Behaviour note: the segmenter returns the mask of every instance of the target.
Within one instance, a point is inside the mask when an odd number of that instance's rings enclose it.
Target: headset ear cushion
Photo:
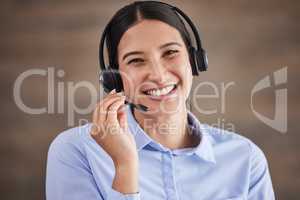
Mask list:
[[[105,92],[108,93],[114,89],[116,89],[116,92],[119,92],[123,90],[123,85],[121,77],[119,72],[118,71],[118,70],[111,69],[107,69],[107,70],[102,71],[100,75],[100,82],[103,86]]]
[[[190,47],[189,50],[190,60],[192,71],[192,75],[196,76],[200,73],[198,73],[197,60],[196,61],[197,57],[196,50],[194,47]]]
[[[193,75],[199,75],[199,72],[206,71],[208,66],[208,62],[206,53],[203,49],[199,50],[197,50],[193,47],[190,48],[191,61],[192,67],[192,71]]]
[[[205,51],[206,50],[200,49],[202,50],[198,50],[196,51],[197,57],[197,65],[198,69],[200,72],[203,71],[207,71],[208,66],[208,62],[207,55]]]

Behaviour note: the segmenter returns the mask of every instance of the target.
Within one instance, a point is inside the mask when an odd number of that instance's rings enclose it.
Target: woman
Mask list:
[[[196,63],[193,60],[191,49],[191,39],[182,20],[174,9],[170,5],[149,1],[147,2],[135,2],[123,8],[116,13],[105,29],[106,41],[111,69],[117,70],[121,78],[123,92],[117,92],[113,90],[102,100],[98,103],[93,114],[93,123],[68,130],[60,134],[52,143],[49,149],[48,156],[46,184],[46,195],[48,200],[94,199],[100,200],[105,199],[119,200],[123,199],[160,200],[164,199],[199,200],[238,200],[242,199],[257,200],[273,200],[274,196],[266,159],[261,150],[249,140],[236,134],[201,124],[198,120],[187,108],[185,103],[190,93]],[[148,111],[137,109],[139,104],[147,107]],[[128,101],[132,102],[128,105],[124,104]]]

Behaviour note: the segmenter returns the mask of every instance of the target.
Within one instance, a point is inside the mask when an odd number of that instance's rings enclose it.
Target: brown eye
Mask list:
[[[135,63],[139,63],[143,62],[143,59],[137,58],[131,60],[126,64],[130,65],[128,64]]]
[[[165,52],[164,55],[165,56],[171,56],[179,52],[178,50],[169,50]]]

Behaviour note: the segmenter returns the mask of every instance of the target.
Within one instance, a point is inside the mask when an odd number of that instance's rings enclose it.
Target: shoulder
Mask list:
[[[235,132],[221,129],[209,126],[205,126],[207,127],[203,131],[205,135],[203,136],[209,139],[212,147],[215,158],[217,164],[215,169],[220,169],[222,173],[230,175],[230,181],[237,183],[239,188],[242,184],[246,186],[246,192],[248,197],[252,199],[274,199],[274,193],[272,188],[272,184],[268,166],[267,160],[263,152],[254,142],[247,138]]]
[[[55,146],[60,146],[63,144],[72,144],[76,146],[78,146],[82,145],[87,138],[88,134],[90,130],[90,124],[86,124],[86,125],[79,126],[71,128],[70,128],[59,133],[53,140],[50,145],[50,148],[57,147]]]
[[[57,162],[61,163],[62,162],[72,164],[72,165],[77,164],[82,164],[87,165],[96,160],[105,163],[110,162],[110,157],[98,143],[94,140],[90,134],[90,130],[93,124],[89,123],[84,125],[71,128],[63,131],[57,135],[49,145],[48,153],[47,157],[48,162]]]
[[[91,124],[87,124],[85,125],[71,128],[63,131],[56,136],[50,144],[49,146],[48,153],[48,159],[55,158],[55,159],[60,158],[64,160],[67,160],[76,157],[84,157],[85,153],[84,149],[86,144],[87,143],[89,138],[88,137]]]
[[[253,141],[246,137],[240,134],[235,132],[222,129],[204,124],[203,127],[205,127],[204,132],[208,137],[215,151],[218,151],[226,153],[226,152],[231,154],[232,155],[242,156],[246,156],[252,164],[256,162],[265,163],[266,163],[266,159],[265,156],[263,152]]]

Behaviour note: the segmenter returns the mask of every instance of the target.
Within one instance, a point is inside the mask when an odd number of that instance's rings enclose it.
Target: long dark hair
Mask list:
[[[108,24],[106,30],[106,44],[108,52],[109,62],[110,67],[114,69],[119,69],[117,51],[118,45],[123,34],[131,27],[136,24],[140,21],[144,19],[149,19],[158,20],[163,22],[173,27],[178,30],[187,48],[191,46],[191,39],[189,33],[186,28],[185,25],[179,15],[166,4],[160,2],[152,1],[137,1],[126,6],[117,11]]]

